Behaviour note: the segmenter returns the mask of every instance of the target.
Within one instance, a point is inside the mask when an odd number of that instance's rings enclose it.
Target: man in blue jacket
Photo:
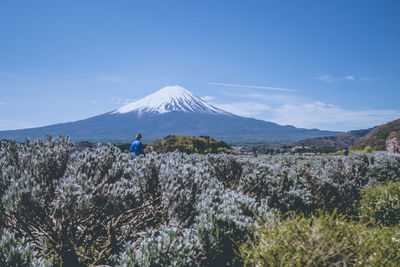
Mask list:
[[[142,140],[142,136],[141,134],[137,134],[136,137],[137,138],[133,141],[129,150],[129,152],[133,154],[137,157],[141,154],[145,156],[144,149],[144,147],[141,141]]]

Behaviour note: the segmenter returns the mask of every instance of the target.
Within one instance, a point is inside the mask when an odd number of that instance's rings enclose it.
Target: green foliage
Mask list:
[[[208,155],[206,158],[210,166],[210,174],[215,177],[227,187],[230,188],[234,188],[240,180],[242,173],[242,167],[240,163],[234,156],[224,154],[219,156],[212,155]]]
[[[387,138],[388,139],[394,138],[395,137],[400,140],[400,129],[397,131],[395,131],[391,132]]]
[[[12,230],[31,237],[33,243],[55,261],[61,262],[65,265],[85,265],[95,262],[103,262],[122,245],[133,231],[127,227],[125,223],[141,213],[131,211],[159,198],[153,175],[158,170],[151,161],[134,161],[130,154],[121,154],[119,150],[113,146],[108,145],[98,147],[96,152],[86,151],[70,157],[71,145],[65,137],[55,140],[28,142],[14,149],[15,145],[10,144],[9,148],[5,147],[0,154],[0,160],[4,163],[0,178],[7,187],[2,194],[2,202],[1,209],[5,211],[5,225]],[[137,230],[146,228],[146,222],[136,224]],[[155,216],[159,215],[157,211],[153,211]],[[141,212],[147,213],[146,207]]]
[[[342,216],[324,214],[310,216],[309,218],[301,216],[293,216],[281,221],[270,221],[259,228],[257,238],[249,241],[240,247],[239,254],[246,266],[398,266],[400,259],[400,232],[399,228],[377,227],[369,227],[364,224],[345,220]]]
[[[372,147],[370,146],[366,146],[363,151],[365,153],[372,153],[373,151]]]
[[[39,267],[52,266],[49,262],[39,258],[36,251],[33,250],[27,243],[24,238],[18,238],[11,232],[7,230],[3,230],[0,234],[0,266],[19,267]]]
[[[202,244],[202,247],[207,258],[204,264],[212,266],[225,266],[233,261],[234,257],[234,252],[237,248],[237,244],[243,242],[247,235],[251,235],[256,226],[254,218],[257,214],[261,215],[260,211],[266,212],[258,209],[259,205],[255,200],[244,195],[230,190],[226,191],[219,189],[209,189],[201,195],[199,203],[197,207],[198,215],[195,220],[194,226]]]
[[[375,180],[379,182],[395,181],[400,181],[400,155],[396,154],[392,156],[387,153],[378,152],[368,155],[369,166],[368,167],[369,169],[367,174],[371,180]]]
[[[158,153],[172,152],[175,151],[184,152],[189,154],[196,153],[202,154],[213,153],[235,153],[226,143],[222,141],[218,141],[208,136],[192,137],[194,136],[169,135],[162,140],[158,140],[148,146],[148,151],[154,151]]]
[[[124,267],[129,267],[172,266],[198,266],[198,259],[195,258],[199,255],[201,249],[201,245],[196,235],[191,231],[186,229],[181,234],[176,227],[162,227],[158,233],[156,234],[150,230],[147,231],[146,235],[136,249],[132,244],[128,244],[126,250],[123,251],[119,257],[119,266]]]
[[[366,222],[369,222],[374,224],[379,223],[386,225],[396,225],[400,223],[400,182],[395,183],[391,182],[386,184],[376,185],[372,187],[368,187],[364,189],[363,197],[359,204],[360,215],[362,220]]]

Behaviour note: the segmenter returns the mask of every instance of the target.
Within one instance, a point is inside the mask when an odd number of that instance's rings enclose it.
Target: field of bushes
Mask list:
[[[137,159],[112,145],[99,145],[93,150],[74,152],[72,143],[65,137],[52,140],[49,136],[47,140],[28,141],[22,144],[11,141],[0,143],[0,266],[91,266],[96,265],[125,266],[350,266],[399,266],[400,259],[400,155],[382,152],[353,154],[348,156],[265,156],[256,158],[222,154],[188,155],[180,152],[152,153]]]

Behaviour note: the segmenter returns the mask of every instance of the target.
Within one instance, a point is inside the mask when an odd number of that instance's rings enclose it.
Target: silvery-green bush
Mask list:
[[[369,155],[370,167],[369,173],[370,172],[371,179],[372,178],[379,182],[384,182],[388,181],[399,182],[400,180],[400,154],[384,152],[377,152]]]
[[[164,226],[155,234],[151,229],[147,231],[146,236],[141,241],[139,245],[135,248],[134,245],[128,243],[125,250],[121,254],[119,257],[119,265],[125,267],[129,267],[168,266],[200,266],[201,246],[198,237],[193,230],[187,229],[180,230],[175,227],[168,227]]]
[[[193,226],[201,242],[203,251],[206,256],[205,264],[213,266],[225,266],[233,261],[237,244],[243,241],[246,236],[252,235],[257,223],[257,218],[267,214],[258,208],[262,205],[254,199],[243,194],[227,189],[220,187],[209,188],[201,194],[197,206],[197,215]]]
[[[14,233],[13,233],[8,230],[4,229],[0,234],[0,266],[19,267],[43,267],[52,266],[51,263],[38,257],[38,253],[31,248],[24,238],[17,238]]]
[[[295,209],[305,210],[309,209],[312,204],[311,189],[306,179],[297,172],[296,168],[286,166],[284,159],[280,162],[272,164],[268,162],[254,161],[244,163],[244,170],[239,185],[240,190],[257,199],[266,198],[269,206],[277,209],[283,212]]]
[[[164,159],[160,167],[159,177],[160,187],[162,194],[162,204],[164,209],[168,211],[168,219],[178,221],[187,225],[192,223],[193,219],[196,214],[194,211],[198,200],[199,194],[207,188],[211,184],[217,181],[210,174],[209,166],[202,155],[187,155],[183,153],[177,152],[164,154]]]
[[[135,230],[125,226],[138,215],[136,211],[159,197],[159,191],[152,185],[157,183],[158,171],[152,159],[147,159],[141,162],[134,160],[133,156],[120,153],[119,149],[111,145],[99,146],[95,152],[87,151],[71,156],[71,144],[66,137],[54,140],[27,142],[23,145],[14,144],[9,151],[6,146],[2,148],[2,161],[7,164],[2,165],[1,182],[6,185],[2,195],[2,209],[5,215],[3,221],[9,228],[24,235],[31,237],[31,242],[56,262],[62,262],[66,265],[88,264],[88,259],[100,262],[105,261],[122,246]],[[136,227],[146,229],[145,223]],[[159,219],[155,211],[155,221]],[[138,169],[142,171],[137,175]]]

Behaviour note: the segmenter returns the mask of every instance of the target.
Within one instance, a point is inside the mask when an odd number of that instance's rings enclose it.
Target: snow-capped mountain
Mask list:
[[[114,111],[113,114],[119,113],[121,114],[131,112],[137,112],[139,116],[146,112],[148,113],[161,114],[174,111],[193,112],[215,114],[223,114],[228,115],[229,113],[215,107],[204,101],[200,98],[196,96],[191,92],[180,86],[174,85],[176,86],[168,86],[163,88],[152,94],[137,101],[129,103]]]
[[[275,123],[238,116],[217,108],[196,96],[191,92],[180,86],[167,86],[152,94],[137,101],[128,104],[116,110],[100,115],[86,119],[73,122],[56,124],[42,127],[18,130],[0,131],[0,139],[14,139],[18,141],[23,141],[27,138],[44,138],[48,133],[54,136],[69,135],[73,141],[83,140],[99,142],[131,142],[136,133],[142,133],[146,142],[150,142],[168,135],[177,134],[194,136],[207,135],[230,143],[243,142],[289,142],[316,137],[337,135],[341,132],[322,131],[317,129],[302,129],[291,126],[282,126]]]

